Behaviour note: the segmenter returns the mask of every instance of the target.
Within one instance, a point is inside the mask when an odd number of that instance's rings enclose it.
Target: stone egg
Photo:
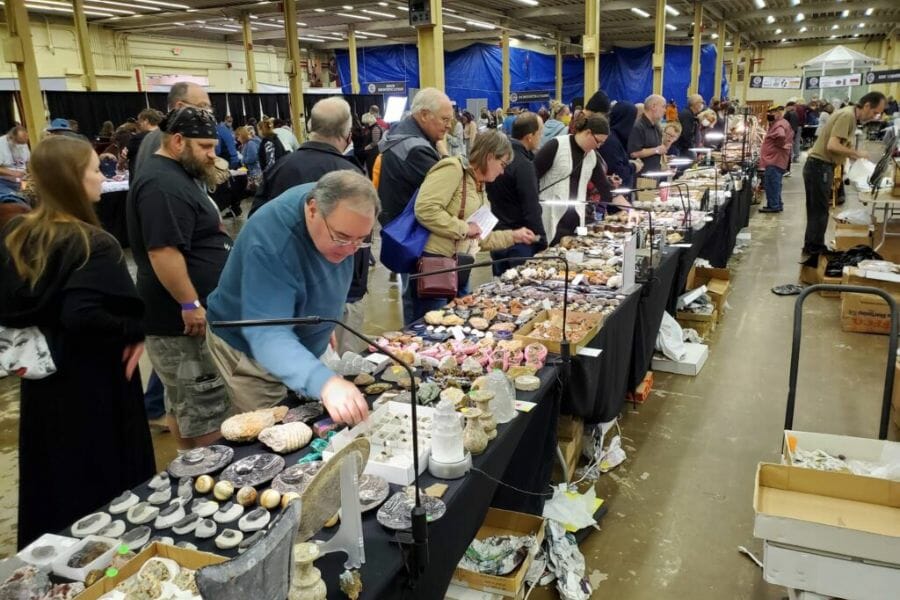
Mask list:
[[[213,494],[216,499],[220,501],[228,500],[234,493],[234,487],[231,482],[223,480],[216,483],[213,489]]]
[[[237,503],[245,507],[253,505],[257,499],[257,493],[256,489],[250,486],[244,486],[237,491],[235,498]]]
[[[209,475],[200,475],[196,480],[194,486],[197,492],[201,494],[206,494],[210,492],[213,488],[215,484],[215,480]]]

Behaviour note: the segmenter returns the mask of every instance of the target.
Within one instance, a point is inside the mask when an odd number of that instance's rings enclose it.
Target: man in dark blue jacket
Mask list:
[[[540,144],[542,133],[542,121],[535,113],[525,112],[516,116],[511,128],[511,142],[513,150],[513,159],[496,180],[487,184],[486,188],[492,212],[499,220],[495,230],[512,230],[526,227],[535,233],[538,238],[534,244],[515,244],[509,248],[491,252],[492,259],[497,260],[502,258],[523,257],[522,261],[511,261],[493,265],[494,275],[500,275],[507,269],[523,263],[525,258],[531,257],[548,246],[542,219],[542,212],[538,195],[538,181],[533,163],[535,151]]]
[[[250,212],[251,216],[262,206],[294,186],[318,181],[323,175],[334,171],[349,170],[362,174],[362,170],[352,155],[342,154],[350,145],[350,133],[352,122],[350,105],[342,98],[333,97],[321,100],[314,105],[310,113],[310,140],[280,160],[267,172]],[[372,249],[365,247],[357,250],[354,256],[353,276],[345,307],[343,321],[355,329],[361,329],[364,319],[362,300],[367,292],[367,282]],[[359,341],[338,327],[336,331],[339,351],[363,349]]]
[[[223,121],[217,124],[216,130],[218,138],[218,143],[216,149],[216,155],[228,161],[229,169],[238,169],[241,165],[240,157],[237,150],[233,131],[227,123]]]

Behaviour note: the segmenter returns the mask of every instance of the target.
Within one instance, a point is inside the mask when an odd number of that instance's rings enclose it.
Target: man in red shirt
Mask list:
[[[764,184],[766,196],[766,206],[760,208],[758,212],[771,213],[778,213],[783,211],[782,196],[782,179],[790,164],[794,137],[794,133],[789,123],[784,117],[784,107],[780,105],[774,105],[769,107],[767,114],[769,125],[762,145],[759,166],[765,170]]]

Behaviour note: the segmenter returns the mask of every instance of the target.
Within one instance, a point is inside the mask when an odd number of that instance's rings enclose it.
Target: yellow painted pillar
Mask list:
[[[742,101],[746,104],[748,97],[749,82],[751,78],[751,74],[755,71],[756,66],[754,60],[756,57],[758,52],[761,58],[761,49],[755,49],[751,47],[746,50],[746,58],[745,75],[742,84]]]
[[[417,26],[417,32],[420,88],[433,87],[443,91],[445,87],[444,62],[444,51],[442,21],[442,0],[429,0],[431,15],[431,22]]]
[[[303,84],[300,63],[300,50],[297,29],[297,19],[296,0],[283,0],[283,9],[288,60],[288,75],[291,118],[293,130],[299,141],[305,141],[305,120],[303,98]]]
[[[46,126],[46,118],[32,41],[30,25],[24,0],[6,0],[5,5],[8,24],[9,38],[4,40],[3,47],[4,61],[15,64],[24,108],[24,124],[29,131],[32,144],[40,140],[40,134]]]
[[[733,100],[738,98],[737,91],[739,72],[739,66],[741,47],[741,37],[738,32],[733,41],[733,49],[731,71],[731,76],[729,82],[729,98]]]
[[[360,88],[358,72],[357,45],[355,30],[355,26],[351,25],[348,28],[348,47],[351,82],[351,94],[360,94]]]
[[[718,36],[716,50],[716,60],[713,91],[713,97],[721,99],[721,83],[724,65],[725,45],[726,29],[724,20],[718,23],[718,28],[717,32]]]
[[[652,57],[653,79],[653,94],[662,95],[663,83],[666,30],[666,0],[656,0],[654,53]]]
[[[504,110],[508,110],[510,103],[511,80],[510,73],[510,43],[508,30],[503,29],[501,35],[502,91],[502,106]]]
[[[92,54],[90,38],[86,17],[84,11],[84,0],[73,0],[73,13],[75,28],[75,36],[79,51],[83,74],[82,79],[82,83],[87,91],[97,91],[97,83]]]
[[[556,100],[561,103],[563,102],[562,96],[563,92],[563,63],[562,44],[557,41],[556,48],[555,77],[556,91]]]
[[[585,0],[585,33],[583,37],[584,77],[584,98],[585,104],[599,88],[599,0]]]
[[[255,62],[253,51],[253,46],[251,24],[250,16],[249,12],[242,12],[242,25],[243,41],[247,78],[247,90],[251,93],[257,93],[258,86],[257,85]]]
[[[700,63],[700,57],[702,30],[703,5],[699,2],[694,2],[694,21],[692,51],[691,74],[691,79],[688,94],[697,94],[699,89]]]

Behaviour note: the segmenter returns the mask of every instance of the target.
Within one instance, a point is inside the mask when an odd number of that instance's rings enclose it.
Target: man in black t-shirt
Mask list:
[[[640,159],[643,163],[643,168],[638,174],[661,171],[661,157],[667,152],[668,148],[663,142],[658,124],[664,115],[666,108],[666,102],[664,97],[659,95],[652,95],[645,98],[643,114],[633,128],[629,137],[627,150],[631,159]]]
[[[204,190],[214,174],[215,149],[217,144],[216,123],[208,112],[189,107],[172,110],[160,125],[162,136],[160,149],[141,165],[129,192],[127,210],[129,236],[137,268],[137,288],[145,304],[146,350],[155,370],[163,383],[170,428],[182,449],[208,445],[220,437],[219,426],[230,411],[230,403],[222,380],[208,352],[205,341],[205,300],[216,286],[233,242],[224,229],[216,205]]]

